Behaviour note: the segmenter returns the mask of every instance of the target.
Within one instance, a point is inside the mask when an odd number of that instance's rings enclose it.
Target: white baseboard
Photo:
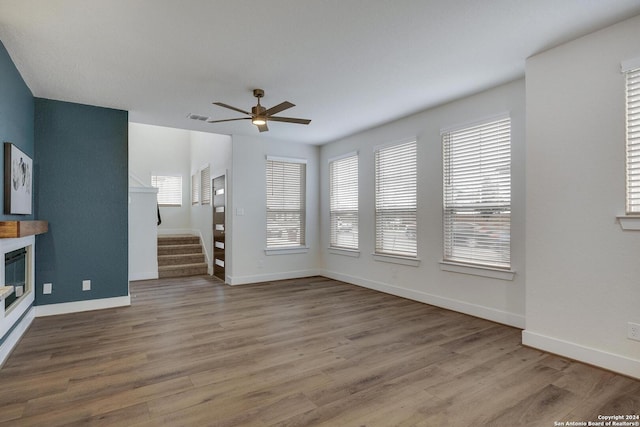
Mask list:
[[[35,306],[35,316],[40,317],[63,314],[95,310],[127,306],[131,305],[130,295],[126,296],[88,300],[54,304]]]
[[[31,307],[18,323],[0,346],[0,367],[2,366],[12,351],[32,322],[35,316],[35,307]]]
[[[335,272],[325,270],[318,273],[326,277],[401,297],[417,301],[481,318],[519,328],[524,328],[525,324],[525,317],[519,314],[502,311],[487,307],[466,302],[422,292],[399,287],[383,283]]]
[[[322,271],[315,269],[310,269],[308,270],[302,270],[278,273],[270,273],[257,275],[243,276],[227,276],[228,281],[226,282],[230,285],[239,285],[263,282],[271,281],[292,279],[322,275]]]
[[[153,271],[155,272],[148,272],[130,273],[128,281],[129,280],[130,281],[149,280],[158,279],[158,271]]]
[[[627,358],[627,357],[580,345],[572,342],[566,341],[525,330],[522,332],[522,343],[527,346],[593,365],[634,378],[640,379],[640,360]]]

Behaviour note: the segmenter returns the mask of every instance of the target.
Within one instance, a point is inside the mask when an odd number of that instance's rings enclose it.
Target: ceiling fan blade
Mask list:
[[[262,132],[268,131],[268,127],[267,127],[266,123],[263,125],[256,125],[261,133]]]
[[[307,125],[312,121],[309,119],[290,118],[288,117],[275,117],[271,116],[267,118],[270,121],[276,121],[281,122],[294,123]]]
[[[245,117],[247,118],[235,118],[231,119],[213,120],[208,120],[205,122],[210,123],[216,123],[232,121],[243,120],[248,120],[252,119],[249,117]]]
[[[213,104],[218,106],[233,110],[239,112],[249,115],[251,115],[252,114],[248,112],[232,106],[230,105],[219,102],[214,102]]]
[[[281,103],[268,109],[263,113],[267,116],[268,116],[279,113],[280,112],[295,106],[296,105],[287,101],[285,101]]]

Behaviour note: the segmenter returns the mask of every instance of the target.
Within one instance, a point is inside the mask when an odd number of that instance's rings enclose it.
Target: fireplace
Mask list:
[[[0,263],[0,337],[4,337],[25,314],[30,308],[34,301],[34,279],[35,275],[34,260],[35,236],[26,236],[28,237],[8,238],[0,239],[0,252],[4,259],[4,263]]]
[[[5,254],[5,286],[9,286],[13,287],[13,292],[8,294],[8,295],[5,299],[5,313],[11,310],[11,308],[24,294],[29,292],[30,283],[27,279],[27,268],[28,248],[27,247],[14,250]]]

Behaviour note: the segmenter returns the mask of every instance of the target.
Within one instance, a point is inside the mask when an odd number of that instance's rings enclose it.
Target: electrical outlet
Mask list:
[[[629,322],[628,325],[628,338],[634,340],[640,341],[640,324]]]
[[[44,283],[43,286],[43,294],[51,294],[52,292],[52,283]]]
[[[83,280],[82,283],[82,290],[85,291],[90,291],[91,289],[91,281],[89,280]]]

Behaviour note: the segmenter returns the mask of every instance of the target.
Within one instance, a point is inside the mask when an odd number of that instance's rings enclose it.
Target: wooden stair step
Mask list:
[[[202,247],[199,243],[197,244],[192,244],[170,245],[166,245],[158,246],[157,251],[158,256],[165,255],[188,254],[197,254],[202,253]]]
[[[179,265],[205,263],[204,253],[194,254],[189,254],[181,254],[159,255],[158,258],[158,266]]]
[[[178,277],[182,277],[200,275],[205,275],[208,273],[207,264],[205,263],[197,263],[195,264],[190,264],[174,265],[164,266],[158,267],[159,278]]]
[[[164,236],[158,236],[157,240],[158,246],[170,245],[193,244],[199,244],[200,240],[199,236],[193,235],[168,235]]]

